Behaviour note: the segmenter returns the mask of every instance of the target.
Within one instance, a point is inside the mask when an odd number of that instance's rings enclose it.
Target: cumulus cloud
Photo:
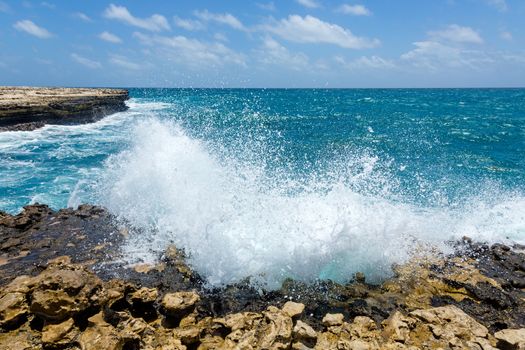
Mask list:
[[[155,14],[147,18],[139,18],[134,16],[130,13],[126,7],[110,4],[108,8],[104,12],[104,17],[116,20],[126,24],[147,30],[151,31],[158,32],[165,30],[171,30],[170,26],[167,20],[163,15]]]
[[[105,31],[98,35],[100,39],[108,42],[117,44],[122,43],[122,40],[116,35],[106,31]]]
[[[229,48],[222,43],[216,42],[206,42],[182,36],[175,36],[171,37],[155,35],[153,36],[136,32],[132,35],[143,44],[152,47],[153,50],[157,50],[162,56],[170,60],[178,62],[194,69],[202,69],[206,67],[221,66],[225,64],[234,64],[245,67],[246,63],[244,55],[238,53]]]
[[[143,67],[139,64],[131,61],[126,57],[118,55],[111,55],[109,62],[113,64],[128,70],[139,70]]]
[[[467,67],[475,69],[480,69],[483,65],[496,62],[495,59],[483,51],[479,50],[470,50],[434,41],[423,41],[413,43],[416,48],[402,55],[401,59],[419,67],[433,70],[437,70],[442,67]]]
[[[190,31],[202,30],[206,27],[201,22],[197,20],[187,19],[183,19],[176,16],[173,19],[176,26],[184,29]]]
[[[347,4],[343,4],[338,8],[338,12],[340,12],[346,14],[357,16],[369,16],[372,14],[370,10],[363,5],[358,4],[354,5]]]
[[[260,57],[260,62],[264,64],[278,65],[288,69],[297,70],[302,70],[308,68],[309,64],[309,58],[303,53],[292,53],[285,47],[271,37],[268,37],[263,40],[263,45],[258,51],[258,57]]]
[[[97,61],[92,60],[72,52],[71,56],[72,60],[82,65],[91,69],[98,69],[102,67],[101,63]]]
[[[37,25],[33,22],[29,20],[23,20],[15,23],[13,27],[18,30],[39,38],[44,39],[46,39],[52,37],[52,35],[49,31],[44,28]]]
[[[304,17],[297,15],[290,15],[289,17],[264,27],[266,31],[273,33],[289,41],[301,43],[320,43],[333,44],[345,48],[356,49],[360,49],[376,47],[380,44],[379,40],[356,36],[349,30],[338,25],[323,21],[315,17],[308,15]]]
[[[311,0],[296,0],[297,3],[305,7],[310,8],[319,8],[320,6],[320,5],[317,1]]]
[[[92,22],[92,19],[88,16],[85,14],[81,12],[77,12],[73,14],[73,17],[77,18],[85,22]]]
[[[483,39],[481,38],[480,34],[470,27],[466,27],[460,26],[456,24],[453,24],[442,30],[436,31],[427,32],[429,36],[436,40],[444,40],[452,42],[463,43],[472,43],[479,44],[483,43]]]
[[[202,11],[195,11],[195,16],[204,21],[210,22],[209,21],[218,23],[223,24],[229,26],[234,29],[241,30],[246,30],[245,26],[243,25],[241,21],[231,14],[227,13],[222,14],[212,13],[207,10]]]

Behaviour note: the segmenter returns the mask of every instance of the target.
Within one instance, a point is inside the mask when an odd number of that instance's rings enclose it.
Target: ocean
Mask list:
[[[246,278],[270,288],[278,286],[286,277],[309,282],[320,278],[344,282],[356,272],[365,272],[369,281],[379,281],[390,275],[392,264],[405,262],[415,254],[450,252],[451,242],[465,236],[481,242],[525,243],[525,89],[130,89],[129,111],[117,113],[92,124],[69,126],[50,125],[31,132],[0,132],[0,210],[16,213],[29,203],[46,203],[55,209],[73,207],[85,202],[102,205],[135,229],[122,249],[124,259],[130,262],[153,262],[172,243],[188,253],[190,264],[213,286],[241,281]]]

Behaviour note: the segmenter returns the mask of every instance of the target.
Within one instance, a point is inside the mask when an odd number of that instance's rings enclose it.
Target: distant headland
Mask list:
[[[79,124],[93,122],[107,115],[128,109],[125,102],[129,97],[127,90],[121,89],[91,88],[63,88],[41,87],[0,87],[0,131],[33,130],[48,124]]]

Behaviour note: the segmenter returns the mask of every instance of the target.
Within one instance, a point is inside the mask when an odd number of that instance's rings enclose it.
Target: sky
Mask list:
[[[141,0],[70,0],[22,1],[0,0],[0,85],[152,87],[325,87],[330,88],[419,87],[525,87],[525,0],[251,0],[203,0],[181,1]]]

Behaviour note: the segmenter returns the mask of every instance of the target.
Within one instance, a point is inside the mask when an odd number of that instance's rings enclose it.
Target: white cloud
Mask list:
[[[52,35],[49,31],[44,28],[37,25],[31,21],[29,20],[23,20],[15,23],[13,27],[18,30],[29,34],[42,39],[46,39],[52,37]]]
[[[92,22],[92,19],[88,16],[85,14],[81,12],[77,12],[73,14],[73,17],[77,18],[85,22]]]
[[[134,16],[130,13],[126,7],[110,4],[108,8],[105,10],[104,14],[105,18],[114,19],[132,26],[138,27],[147,30],[151,31],[158,32],[165,30],[171,30],[170,26],[167,20],[163,15],[155,14],[147,18],[139,18]]]
[[[305,7],[310,8],[319,8],[320,6],[321,5],[317,2],[313,0],[296,0],[297,3]]]
[[[114,64],[123,68],[130,70],[139,70],[143,67],[141,65],[131,61],[127,58],[123,56],[118,55],[114,55],[109,59],[110,63]]]
[[[300,43],[324,43],[337,45],[344,48],[358,49],[371,48],[380,45],[379,39],[370,39],[356,36],[349,30],[335,24],[325,22],[315,17],[308,15],[304,17],[297,15],[291,15],[287,18],[263,27],[268,31],[277,35],[287,40]]]
[[[505,12],[508,10],[508,6],[506,2],[506,0],[484,0],[488,3],[487,4],[495,8],[499,11],[501,12]]]
[[[344,4],[339,7],[338,11],[345,14],[348,14],[356,16],[369,16],[372,14],[370,10],[363,5],[358,4],[354,5]]]
[[[481,69],[483,65],[496,62],[496,60],[488,54],[483,51],[477,50],[470,50],[459,47],[452,46],[434,41],[423,41],[414,43],[416,48],[402,55],[401,59],[410,63],[415,66],[433,70],[437,70],[442,67],[468,67],[474,69]]]
[[[472,43],[479,44],[483,43],[483,39],[481,38],[480,34],[473,29],[469,27],[464,27],[454,24],[453,24],[442,30],[438,31],[431,31],[426,33],[435,40],[443,40],[452,42],[463,43]]]
[[[283,46],[271,37],[268,37],[264,39],[262,47],[258,51],[258,56],[263,64],[279,65],[284,68],[296,70],[302,70],[308,68],[309,64],[309,58],[303,53],[291,53],[287,48]]]
[[[95,61],[79,55],[75,53],[71,53],[71,57],[74,61],[91,69],[98,69],[102,67],[101,63],[97,61]]]
[[[204,21],[210,21],[226,25],[238,30],[247,30],[244,26],[241,21],[231,14],[229,13],[220,14],[212,13],[207,10],[201,11],[195,11],[195,16]]]
[[[108,42],[117,44],[122,43],[122,40],[116,35],[106,31],[105,31],[98,35],[100,39]]]
[[[336,56],[335,59],[338,63],[342,64],[345,68],[352,70],[373,69],[389,69],[396,68],[396,64],[392,61],[383,58],[378,56],[362,56],[356,59],[351,61],[346,61],[342,56]]]
[[[256,3],[257,6],[262,9],[268,11],[276,11],[276,7],[273,1],[266,3]]]
[[[190,31],[203,30],[205,27],[201,22],[197,20],[185,19],[180,18],[176,16],[173,18],[174,20],[175,25],[186,30]]]
[[[511,32],[507,31],[501,31],[500,33],[500,37],[504,40],[508,41],[512,41],[513,40],[513,36]]]
[[[134,32],[133,36],[139,40],[144,45],[151,46],[153,50],[157,50],[159,54],[167,59],[181,63],[193,69],[202,69],[206,67],[220,66],[228,63],[246,67],[246,62],[244,55],[237,53],[223,44],[218,42],[205,42],[195,39],[188,38],[184,36],[177,36],[169,37],[156,35],[152,36]]]

